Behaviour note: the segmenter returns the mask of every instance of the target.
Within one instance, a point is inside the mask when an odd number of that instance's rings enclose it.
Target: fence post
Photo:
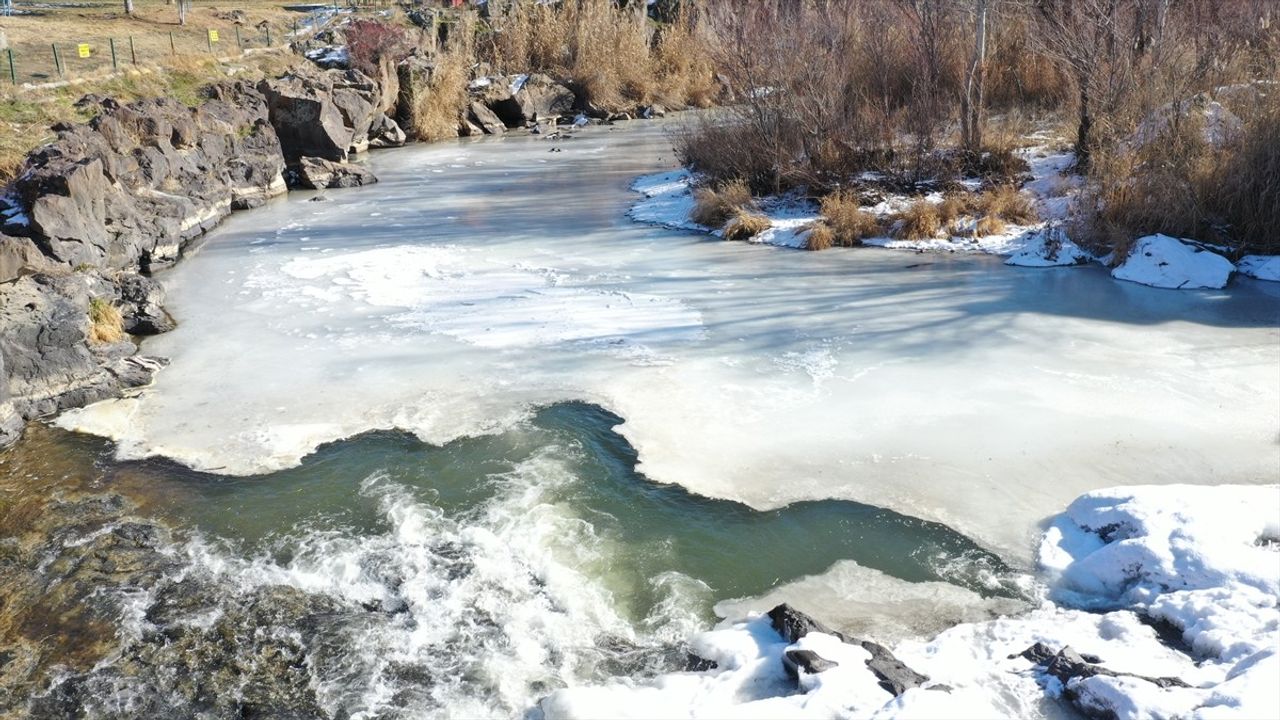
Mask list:
[[[266,27],[266,44],[269,49],[272,45],[271,40],[271,34],[270,27],[269,23]]]
[[[14,56],[12,48],[8,48],[7,50],[11,80],[13,85],[17,85],[16,70],[14,60]]]
[[[60,57],[57,48],[56,43],[51,44],[55,65],[55,67],[59,77],[63,77],[64,73]]]
[[[116,48],[114,38],[110,38],[109,42],[111,53],[112,58],[113,70],[118,70],[118,64]]]
[[[129,40],[132,64],[136,65],[137,63],[136,52],[132,36],[129,36]]]
[[[213,54],[213,50],[212,31],[208,29],[206,31],[206,37],[208,49],[211,54]]]
[[[235,25],[235,31],[237,46],[243,55],[244,49],[241,37],[240,29],[239,25]]]
[[[172,31],[170,31],[169,36],[171,48],[171,54],[176,55],[176,48],[174,39],[174,35]]]

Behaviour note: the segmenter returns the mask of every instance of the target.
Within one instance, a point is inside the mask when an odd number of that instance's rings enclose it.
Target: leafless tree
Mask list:
[[[982,131],[988,17],[988,0],[973,0],[974,28],[974,50],[967,70],[962,101],[962,143],[968,151],[977,152],[981,150],[983,138]]]

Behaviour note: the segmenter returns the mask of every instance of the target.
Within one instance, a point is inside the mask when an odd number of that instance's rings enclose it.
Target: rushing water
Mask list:
[[[1277,288],[1243,280],[1225,292],[1172,293],[1114,282],[1099,269],[1013,270],[992,259],[871,250],[807,253],[733,244],[636,225],[625,220],[630,178],[672,164],[660,125],[591,129],[570,140],[506,139],[413,148],[373,156],[381,184],[349,191],[296,195],[233,218],[166,278],[179,329],[143,346],[174,361],[140,397],[68,414],[62,424],[117,438],[119,446],[42,428],[9,461],[5,490],[10,498],[67,497],[10,511],[7,530],[35,516],[61,529],[21,543],[33,569],[28,605],[39,603],[58,573],[103,583],[83,632],[102,641],[100,654],[45,653],[70,667],[41,688],[40,712],[130,716],[172,708],[179,715],[391,717],[521,715],[555,687],[682,667],[688,635],[715,620],[790,599],[849,630],[889,639],[1016,607],[1037,523],[1085,489],[1126,483],[1261,482],[1275,479],[1280,352]],[[45,628],[70,621],[53,610],[12,627]],[[173,535],[133,527],[131,518],[157,518]],[[122,502],[92,500],[93,493],[120,493]],[[83,605],[74,593],[47,601]]]

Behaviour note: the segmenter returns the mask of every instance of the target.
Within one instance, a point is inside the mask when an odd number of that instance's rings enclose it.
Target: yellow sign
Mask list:
[[[219,35],[217,30],[210,29],[208,32],[209,42],[219,42]]]
[[[81,58],[89,58],[91,54],[90,44],[85,43],[80,43],[77,48],[78,50],[78,56]]]

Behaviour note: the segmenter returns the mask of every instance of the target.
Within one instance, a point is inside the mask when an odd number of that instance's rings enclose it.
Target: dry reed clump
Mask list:
[[[860,204],[854,194],[845,192],[837,192],[828,195],[821,200],[820,207],[826,225],[833,234],[833,243],[843,247],[853,247],[861,244],[863,240],[880,232],[880,226],[875,216],[861,209]]]
[[[690,214],[690,219],[700,225],[712,228],[720,228],[743,208],[754,207],[752,196],[746,184],[740,181],[731,181],[716,188],[710,187],[699,188],[694,191],[695,205]]]
[[[1280,148],[1280,93],[1258,96],[1251,106],[1240,108],[1243,116],[1238,131],[1216,139],[1207,138],[1202,117],[1184,115],[1142,146],[1095,154],[1090,171],[1090,189],[1086,205],[1094,210],[1082,219],[1078,231],[1093,248],[1124,254],[1135,238],[1157,232],[1227,245],[1240,253],[1280,253]]]
[[[942,202],[938,203],[936,207],[940,223],[950,226],[969,213],[971,208],[971,201],[967,196],[956,193],[952,193],[945,196]]]
[[[102,344],[120,343],[125,337],[123,326],[123,318],[118,308],[106,299],[95,297],[90,300],[88,311],[90,321],[89,338],[91,342]]]
[[[805,250],[816,251],[828,249],[834,245],[834,233],[831,227],[824,223],[819,222],[810,227],[805,239]]]
[[[1007,226],[1005,222],[997,216],[991,215],[987,215],[978,220],[974,228],[974,234],[978,236],[986,236],[998,234],[1005,232]]]
[[[451,49],[438,55],[436,64],[430,80],[424,91],[416,93],[409,124],[414,136],[420,140],[433,141],[458,136],[459,118],[464,114],[469,98],[467,88],[471,63],[468,54]]]
[[[938,236],[942,229],[942,224],[936,204],[923,200],[917,200],[900,213],[898,217],[899,223],[895,234],[899,239],[912,240],[920,240],[934,238]]]
[[[773,225],[768,217],[743,210],[739,210],[736,214],[724,227],[724,239],[734,241],[742,241],[747,240],[767,230]]]
[[[1008,223],[1023,225],[1034,223],[1038,220],[1038,215],[1030,198],[1011,185],[1002,185],[982,193],[974,199],[974,211],[986,217],[993,217]]]
[[[623,5],[607,0],[565,0],[557,4],[514,3],[491,20],[494,31],[481,49],[482,58],[505,73],[544,72],[570,85],[583,101],[603,111],[623,111],[657,100],[672,106],[709,105],[716,95],[714,68],[704,40],[696,36],[691,16],[685,11],[656,31],[647,19],[643,2]]]

